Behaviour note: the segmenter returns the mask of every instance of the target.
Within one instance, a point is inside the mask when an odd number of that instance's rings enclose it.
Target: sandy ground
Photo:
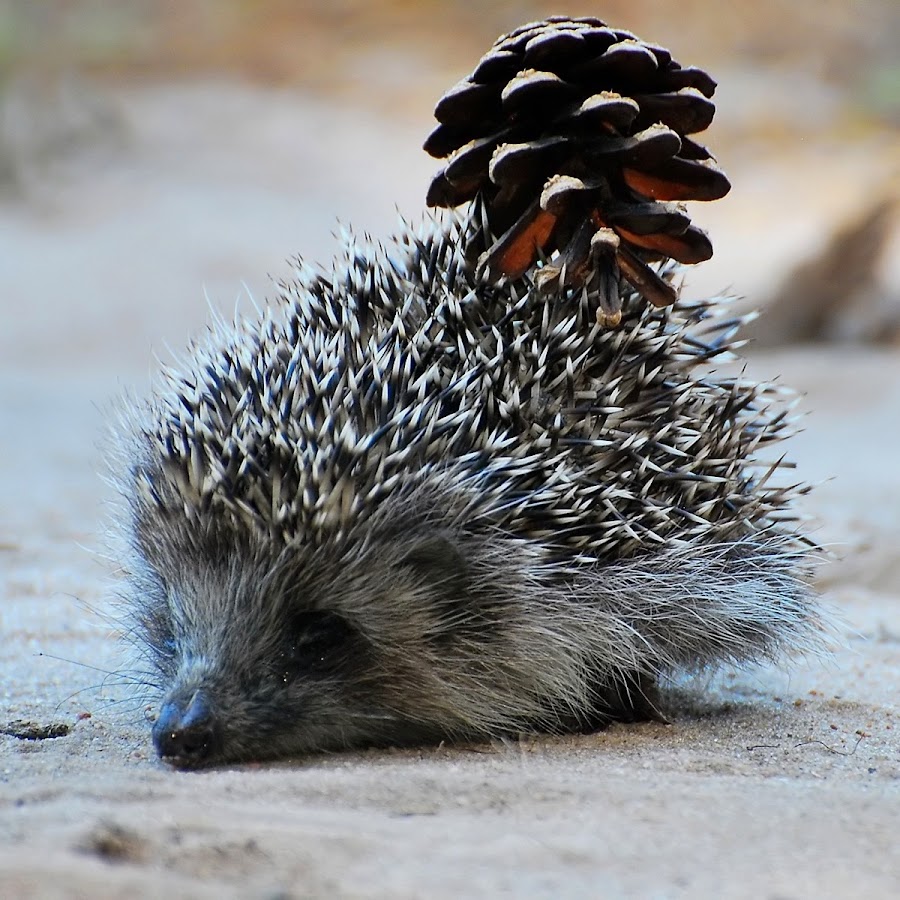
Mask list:
[[[416,150],[429,121],[414,110],[387,123],[379,114],[284,92],[201,82],[175,87],[120,87],[109,95],[115,133],[61,167],[27,172],[23,191],[0,206],[0,722],[69,723],[70,735],[36,742],[0,735],[0,897],[626,897],[900,897],[900,555],[900,474],[900,352],[844,347],[793,349],[753,357],[751,372],[781,379],[803,392],[804,430],[790,447],[803,479],[822,483],[806,503],[821,538],[840,558],[822,569],[820,585],[840,618],[834,657],[783,671],[725,672],[708,683],[680,685],[670,696],[673,724],[618,727],[587,737],[530,739],[491,746],[333,755],[280,764],[187,774],[170,771],[152,757],[144,706],[102,673],[121,666],[116,636],[106,617],[115,609],[111,567],[98,555],[106,500],[97,445],[110,399],[127,387],[145,391],[155,354],[181,348],[207,318],[209,303],[229,312],[247,291],[264,300],[268,273],[285,273],[284,259],[301,249],[310,259],[329,259],[336,217],[383,236],[392,230],[396,211],[416,215],[433,164]],[[811,157],[757,158],[749,149],[728,164],[736,189],[727,200],[698,214],[716,241],[716,258],[688,278],[690,293],[729,287],[753,297],[765,294],[795,259],[821,241],[821,223],[847,209],[885,174],[892,152],[874,137]],[[795,178],[812,164],[818,178]]]

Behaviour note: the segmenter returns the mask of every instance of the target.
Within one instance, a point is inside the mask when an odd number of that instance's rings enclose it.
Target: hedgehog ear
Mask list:
[[[399,566],[413,571],[417,579],[447,594],[457,594],[466,592],[468,576],[468,565],[465,557],[455,542],[444,534],[434,534],[417,541],[400,560]]]

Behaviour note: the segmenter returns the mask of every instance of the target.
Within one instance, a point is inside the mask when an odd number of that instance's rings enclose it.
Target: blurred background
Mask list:
[[[773,310],[755,329],[758,346],[798,340],[842,340],[895,343],[900,333],[897,215],[900,103],[900,7],[896,0],[769,0],[725,6],[712,0],[571,2],[440,2],[331,0],[0,0],[0,354],[7,362],[95,366],[108,361],[125,370],[145,361],[166,335],[177,347],[206,320],[208,301],[229,311],[247,291],[261,300],[293,254],[325,262],[332,256],[338,221],[383,238],[396,228],[396,211],[416,219],[435,163],[420,150],[437,97],[470,69],[499,33],[552,13],[591,14],[670,48],[682,63],[704,66],[719,80],[717,120],[704,138],[734,182],[730,197],[691,213],[714,237],[715,259],[687,274],[688,293],[731,290]]]

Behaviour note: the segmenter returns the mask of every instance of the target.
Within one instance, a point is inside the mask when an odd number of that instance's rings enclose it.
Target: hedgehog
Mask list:
[[[183,769],[349,748],[479,740],[532,732],[585,733],[612,722],[664,717],[657,685],[673,674],[772,660],[816,646],[822,624],[809,576],[812,545],[792,507],[806,487],[779,478],[787,465],[776,446],[791,432],[790,404],[780,389],[748,380],[733,365],[740,323],[721,298],[655,307],[627,280],[617,279],[617,321],[600,316],[610,279],[538,278],[553,262],[537,252],[530,270],[489,278],[476,261],[495,244],[489,204],[479,192],[461,211],[439,213],[380,246],[348,236],[345,252],[325,271],[299,265],[257,320],[215,321],[179,366],[165,367],[148,399],[124,403],[115,429],[114,478],[120,497],[128,628],[159,698],[152,739],[160,758]],[[656,261],[653,277],[673,289],[678,265]]]

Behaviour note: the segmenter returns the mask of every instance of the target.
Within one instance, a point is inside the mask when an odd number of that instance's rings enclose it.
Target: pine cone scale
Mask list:
[[[691,224],[690,218],[679,204],[651,202],[642,204],[624,204],[607,208],[605,218],[613,227],[625,229],[636,235],[649,235],[659,232],[671,235],[682,235]]]
[[[494,84],[480,84],[466,80],[460,82],[442,96],[435,109],[435,116],[441,124],[453,126],[464,126],[473,119],[487,120],[493,127],[495,119],[499,124],[501,115],[500,93]]]
[[[544,119],[543,111],[547,108],[568,102],[577,94],[577,88],[553,73],[528,69],[518,74],[506,85],[501,95],[503,113],[510,116],[518,116]]]
[[[430,155],[436,158],[444,158],[453,152],[465,143],[469,137],[482,136],[473,134],[471,129],[459,127],[455,128],[439,123],[428,136],[423,145],[423,149]]]
[[[730,183],[722,171],[707,162],[686,160],[678,157],[673,157],[648,171],[629,167],[621,169],[625,183],[637,193],[656,200],[671,201],[697,200],[710,201],[723,198],[730,189]]]
[[[712,154],[704,145],[700,144],[688,136],[681,136],[682,147],[678,155],[683,159],[699,161],[704,160],[713,160]]]
[[[627,41],[612,46],[600,56],[567,69],[566,75],[571,79],[587,85],[595,84],[606,89],[620,85],[627,87],[636,82],[640,84],[648,83],[658,71],[657,57],[648,49],[637,42]]]
[[[557,120],[561,129],[578,133],[598,130],[598,126],[606,125],[618,132],[623,132],[629,129],[640,112],[640,108],[636,102],[613,92],[605,92],[598,94],[593,94],[579,104],[572,105],[560,112]]]
[[[588,151],[589,157],[593,159],[601,156],[613,156],[624,166],[635,168],[652,168],[662,164],[681,151],[682,142],[677,133],[666,127],[656,124],[630,137],[615,139],[607,139],[597,142],[596,148]]]
[[[497,148],[499,138],[495,136],[475,139],[457,150],[449,159],[444,170],[444,176],[452,185],[457,186],[473,181],[480,187],[484,179],[484,175]]]
[[[542,208],[557,215],[563,215],[570,205],[577,202],[598,199],[605,186],[603,179],[583,180],[574,176],[564,175],[555,175],[548,180],[540,197],[540,204]]]
[[[695,67],[672,68],[660,74],[658,85],[662,91],[676,92],[684,88],[694,88],[710,100],[713,96],[717,86],[716,81],[705,71]]]
[[[566,159],[568,155],[569,145],[563,136],[550,136],[526,143],[505,143],[500,145],[493,154],[488,167],[488,177],[493,184],[500,185],[546,178],[545,173]]]
[[[558,217],[542,208],[537,200],[494,244],[489,252],[483,254],[479,262],[479,269],[484,273],[493,272],[495,266],[509,278],[518,278],[530,268],[536,255],[547,243],[558,222]]]
[[[542,32],[532,38],[525,44],[523,62],[526,67],[534,69],[564,65],[571,60],[585,57],[592,51],[581,34],[575,31]]]
[[[634,97],[641,110],[636,122],[637,126],[646,126],[656,123],[661,123],[683,135],[688,135],[704,131],[712,122],[715,111],[715,105],[695,88],[687,87],[673,93],[649,94],[641,94]]]
[[[509,50],[495,49],[484,55],[470,77],[473,82],[483,84],[506,81],[517,73],[520,67],[520,59],[519,55]]]
[[[641,295],[654,306],[661,308],[674,304],[677,298],[677,293],[675,289],[670,283],[659,278],[655,271],[626,245],[620,247],[616,255],[616,262],[622,273]]]
[[[692,224],[680,235],[657,232],[638,233],[630,230],[621,225],[615,225],[616,232],[630,244],[655,252],[685,264],[695,264],[709,259],[712,255],[712,246],[706,233]]]

